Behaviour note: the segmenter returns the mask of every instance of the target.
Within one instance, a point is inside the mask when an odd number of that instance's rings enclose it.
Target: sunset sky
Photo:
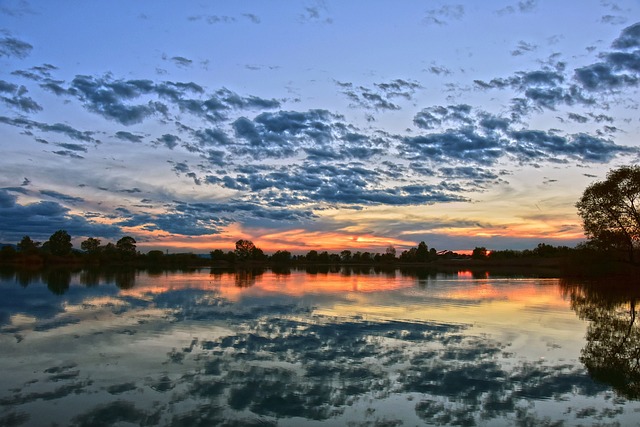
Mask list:
[[[283,248],[298,252],[348,249],[382,251],[391,244],[401,251],[422,241],[439,250],[530,248],[541,242],[573,246],[584,239],[575,203],[587,185],[604,177],[610,168],[639,163],[640,3],[636,1],[585,0],[580,2],[543,0],[463,1],[109,1],[105,2],[0,0],[0,243],[17,243],[25,234],[43,242],[57,229],[67,229],[77,247],[86,237],[98,237],[105,243],[130,234],[141,249],[205,252],[218,248],[230,250],[238,239],[251,239],[267,253]]]

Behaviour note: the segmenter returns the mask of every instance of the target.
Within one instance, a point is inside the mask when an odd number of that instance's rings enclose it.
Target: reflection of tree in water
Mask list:
[[[67,269],[53,269],[46,271],[43,275],[43,280],[47,283],[47,287],[55,294],[61,295],[65,293],[68,289],[70,285],[71,279],[71,271]]]
[[[235,286],[243,288],[254,286],[256,282],[256,279],[264,273],[265,269],[238,269],[235,273]]]
[[[582,284],[565,282],[562,289],[571,299],[571,306],[580,318],[590,322],[586,335],[586,343],[580,358],[594,379],[611,385],[626,398],[640,399],[640,325],[638,321],[638,309],[637,304],[640,299],[640,288],[637,282],[593,283]]]
[[[121,289],[132,289],[135,285],[136,277],[136,273],[134,269],[121,269],[123,270],[118,270],[115,274],[114,280],[117,287]]]

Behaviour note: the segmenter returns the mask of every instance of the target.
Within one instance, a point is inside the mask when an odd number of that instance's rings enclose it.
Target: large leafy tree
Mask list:
[[[622,248],[628,251],[629,260],[633,262],[634,258],[633,253],[635,248],[640,242],[640,166],[624,166],[608,172],[606,180],[595,182],[586,188],[581,198],[576,205],[579,214],[582,218],[585,232],[588,238],[597,246],[603,248]]]
[[[235,256],[236,260],[241,261],[256,260],[260,260],[264,258],[264,254],[262,250],[256,247],[252,241],[241,239],[236,242],[235,249]]]
[[[59,230],[51,235],[47,243],[48,248],[51,253],[55,255],[67,255],[71,253],[72,245],[70,236],[66,230]]]
[[[129,236],[124,236],[116,242],[116,247],[118,251],[125,255],[132,256],[136,254],[136,241],[133,237]]]
[[[24,236],[21,241],[17,244],[17,248],[19,252],[26,253],[31,253],[36,252],[41,243],[33,241],[29,236]]]
[[[81,243],[81,249],[91,254],[99,252],[100,246],[101,241],[97,238],[89,237],[89,238],[82,242]]]

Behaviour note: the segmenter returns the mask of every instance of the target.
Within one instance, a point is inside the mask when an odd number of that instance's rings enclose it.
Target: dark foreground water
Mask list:
[[[344,271],[324,274],[255,272],[225,273],[201,270],[150,274],[144,272],[52,271],[34,274],[5,271],[0,278],[0,426],[121,426],[140,425],[185,426],[278,426],[551,425],[640,425],[640,339],[634,293],[603,293],[596,288],[554,279],[504,278],[466,273],[444,274]]]

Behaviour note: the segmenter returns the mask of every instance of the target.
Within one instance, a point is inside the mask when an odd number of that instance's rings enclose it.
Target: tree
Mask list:
[[[429,255],[429,251],[428,247],[424,241],[421,241],[417,247],[416,254],[415,252],[416,261],[420,262],[424,262],[428,261]]]
[[[95,238],[90,237],[81,243],[81,249],[85,251],[90,254],[93,254],[98,252],[100,248],[100,240]]]
[[[472,259],[483,259],[487,258],[487,249],[484,247],[478,247],[474,248],[471,255]]]
[[[640,166],[624,166],[608,172],[606,180],[595,182],[586,188],[581,198],[576,204],[579,214],[583,221],[583,227],[588,238],[598,247],[605,249],[625,249],[628,253],[629,261],[634,262],[634,249],[640,241]]]
[[[212,261],[222,261],[226,259],[226,255],[224,251],[220,249],[216,249],[210,252],[210,257]]]
[[[57,255],[62,256],[67,255],[71,253],[72,246],[71,239],[70,235],[64,230],[58,230],[49,237],[48,244],[48,249],[53,255]]]
[[[275,263],[287,263],[291,262],[292,256],[291,252],[284,250],[277,250],[271,257],[271,261]]]
[[[136,254],[136,240],[132,237],[128,236],[124,236],[116,242],[116,247],[119,252],[126,255],[131,256]]]
[[[19,252],[26,253],[31,253],[36,252],[40,244],[39,242],[35,242],[28,236],[24,236],[21,241],[17,244],[17,249]]]
[[[263,252],[257,248],[253,242],[249,240],[245,240],[241,239],[236,242],[235,247],[235,259],[239,261],[246,261],[254,259]]]

